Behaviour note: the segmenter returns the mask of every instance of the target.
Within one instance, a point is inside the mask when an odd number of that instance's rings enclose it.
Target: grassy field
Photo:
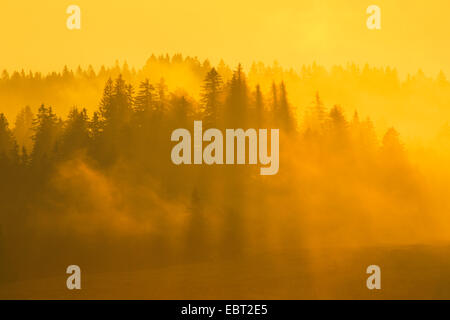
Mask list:
[[[54,277],[1,284],[0,289],[0,299],[450,299],[450,247],[414,246],[392,248],[338,249],[305,250],[294,254],[283,253],[259,255],[232,260],[212,261],[160,267],[123,272],[91,273],[82,267],[82,290],[69,291],[66,287],[66,276],[64,272]],[[382,289],[371,291],[366,288],[366,267],[374,263],[381,267],[381,281]]]

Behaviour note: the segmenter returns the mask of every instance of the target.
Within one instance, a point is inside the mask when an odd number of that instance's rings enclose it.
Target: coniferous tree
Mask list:
[[[277,112],[278,123],[288,132],[292,131],[294,128],[294,122],[291,113],[290,107],[287,96],[286,88],[284,82],[280,83],[279,105]]]
[[[150,83],[148,79],[143,80],[139,86],[139,90],[134,102],[136,114],[140,117],[146,117],[152,110],[154,106],[154,101],[153,97],[154,87]]]
[[[131,84],[127,84],[129,85],[126,85],[126,94],[128,110],[129,113],[132,113],[134,104],[135,104],[134,97],[134,88]]]
[[[245,127],[247,123],[248,107],[247,86],[245,76],[242,70],[241,64],[239,64],[232,77],[228,85],[228,94],[226,104],[226,109],[225,120],[228,126],[238,126]]]
[[[336,130],[339,131],[346,129],[347,125],[347,120],[346,120],[341,107],[337,105],[335,105],[330,111],[329,115],[331,122],[332,127]]]
[[[325,108],[322,100],[318,92],[315,94],[315,99],[311,107],[307,111],[305,117],[305,129],[308,130],[311,134],[316,135],[321,133],[324,127],[326,113],[325,115]]]
[[[99,153],[102,151],[101,145],[102,141],[102,136],[104,128],[104,123],[101,119],[100,113],[96,110],[93,114],[92,119],[88,123],[88,129],[89,135],[90,145],[88,146],[90,154],[95,158],[93,159],[99,159],[100,157]]]
[[[65,124],[62,140],[61,151],[64,156],[69,157],[71,156],[73,152],[79,151],[87,148],[89,144],[89,121],[86,109],[82,109],[80,112],[77,108],[73,108],[70,112],[67,120]]]
[[[222,253],[225,255],[238,255],[242,252],[244,244],[243,233],[243,217],[244,211],[243,182],[241,178],[245,171],[245,167],[239,167],[227,172],[227,178],[225,184],[225,195],[227,202],[224,208],[223,244]],[[241,128],[246,129],[248,122],[248,101],[246,80],[240,64],[239,64],[228,84],[228,92],[226,100],[225,113],[225,125],[229,128]],[[237,148],[235,144],[235,155]]]
[[[156,110],[155,110],[158,117],[162,117],[163,113],[166,111],[167,107],[166,94],[167,96],[167,86],[165,81],[162,77],[156,87],[157,95]]]
[[[146,79],[140,83],[138,92],[134,100],[134,114],[136,126],[135,130],[137,135],[137,139],[146,139],[151,136],[151,132],[150,132],[152,125],[155,107],[154,94],[155,89],[153,85],[151,85],[148,79]]]
[[[178,128],[181,127],[185,127],[189,125],[188,120],[189,115],[191,112],[191,105],[184,95],[179,96],[175,95],[174,95],[171,100],[172,110],[171,109],[173,126]]]
[[[99,113],[100,112],[95,111],[93,114],[92,118],[88,125],[90,136],[92,140],[98,140],[103,130],[103,125],[100,118]]]
[[[344,147],[347,146],[348,138],[348,134],[347,130],[348,128],[348,124],[346,119],[340,106],[336,105],[329,111],[329,124],[328,128],[330,136],[331,143],[330,148],[335,148],[342,152]]]
[[[30,151],[32,150],[32,146],[33,140],[32,142],[33,129],[32,131],[33,124],[33,120],[34,116],[29,106],[24,107],[17,115],[13,132],[16,140],[20,147],[24,147],[26,150]]]
[[[32,153],[32,157],[33,161],[46,161],[51,159],[55,154],[55,149],[57,145],[57,140],[59,135],[60,129],[60,122],[55,113],[53,113],[52,108],[41,105],[39,109],[35,119],[33,123],[33,129],[34,133],[33,138],[34,144]]]
[[[131,130],[133,115],[133,88],[125,82],[120,74],[113,82],[110,78],[106,84],[100,106],[100,112],[102,116],[102,130],[100,138],[100,147],[102,151],[100,153],[102,160],[105,164],[114,162],[120,154],[133,147],[133,146],[126,142],[131,139]]]
[[[127,122],[131,119],[132,105],[132,99],[133,91],[131,86],[126,84],[125,80],[124,80],[120,74],[114,82],[112,93],[112,110],[111,121],[115,127],[116,126]]]
[[[220,104],[220,96],[222,88],[222,78],[213,67],[208,73],[205,78],[204,83],[202,89],[202,94],[201,101],[203,105],[204,111],[204,117],[205,127],[215,127],[218,121],[219,112]]]
[[[112,114],[113,102],[113,82],[111,78],[109,78],[106,83],[105,86],[102,98],[101,99],[99,111],[103,121],[107,121],[111,118]]]
[[[0,158],[4,160],[5,161],[12,161],[15,145],[15,141],[13,137],[13,135],[9,127],[8,121],[3,113],[0,113]]]

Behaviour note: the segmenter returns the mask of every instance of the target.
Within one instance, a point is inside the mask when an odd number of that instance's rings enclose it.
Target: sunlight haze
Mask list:
[[[328,67],[349,62],[396,67],[402,75],[415,72],[421,67],[428,75],[434,76],[442,69],[446,74],[450,74],[450,46],[448,40],[450,25],[447,21],[447,14],[450,4],[446,1],[431,0],[421,4],[405,0],[351,1],[254,1],[207,1],[203,0],[185,1],[147,1],[129,0],[125,7],[122,2],[77,0],[71,1],[46,0],[37,2],[19,0],[2,2],[0,9],[0,32],[3,44],[0,53],[0,68],[10,70],[22,69],[45,72],[59,70],[66,64],[71,68],[92,64],[97,70],[102,64],[111,65],[117,60],[127,60],[131,66],[140,67],[151,54],[181,53],[217,63],[220,58],[231,64],[242,62],[247,69],[253,61],[272,63],[275,59],[283,66],[296,68],[315,61]],[[76,3],[81,9],[81,30],[67,30],[66,25],[66,7]],[[367,30],[367,6],[377,4],[381,9],[382,30]]]

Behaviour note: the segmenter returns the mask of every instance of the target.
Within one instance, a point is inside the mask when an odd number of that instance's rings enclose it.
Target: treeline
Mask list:
[[[303,110],[308,107],[315,92],[319,91],[325,101],[340,102],[348,115],[356,109],[365,116],[370,115],[381,130],[386,131],[389,125],[395,125],[402,133],[412,137],[434,138],[438,130],[443,126],[450,115],[450,111],[446,102],[450,100],[450,84],[444,73],[429,76],[420,70],[410,75],[400,76],[395,68],[385,67],[360,66],[352,64],[327,68],[315,63],[301,66],[298,70],[284,68],[275,61],[271,66],[256,62],[249,66],[246,78],[248,85],[253,89],[257,84],[265,95],[270,95],[272,83],[284,83],[290,90],[290,101],[300,109],[294,111],[298,117],[303,117]],[[109,78],[115,79],[121,74],[123,79],[137,88],[141,82],[147,79],[155,86],[166,86],[171,93],[180,89],[196,99],[200,99],[200,89],[206,75],[213,66],[208,60],[201,61],[197,58],[185,57],[178,55],[151,56],[142,68],[136,69],[129,66],[126,62],[110,67],[101,66],[98,70],[90,66],[73,70],[66,67],[60,72],[46,74],[28,71],[3,71],[0,77],[0,99],[3,111],[11,118],[16,116],[22,106],[29,105],[33,107],[33,112],[37,112],[37,108],[42,102],[55,107],[58,114],[67,114],[72,106],[81,105],[91,112],[96,109],[102,88]],[[225,83],[231,80],[234,72],[223,60],[214,67]],[[389,119],[389,124],[384,119]]]

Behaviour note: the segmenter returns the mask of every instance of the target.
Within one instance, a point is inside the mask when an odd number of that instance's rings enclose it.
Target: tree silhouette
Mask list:
[[[34,143],[32,154],[32,158],[33,162],[48,161],[54,156],[58,140],[61,127],[61,124],[55,113],[53,113],[52,108],[42,104],[39,109],[33,124],[33,130],[34,134],[32,138]]]
[[[243,73],[241,64],[239,64],[237,68],[234,72],[232,78],[228,84],[228,94],[226,99],[226,103],[225,120],[227,125],[231,127],[236,126],[245,127],[247,123],[248,101],[247,90],[247,86],[244,73]]]
[[[70,112],[67,120],[65,124],[62,136],[61,150],[63,157],[72,157],[73,153],[87,148],[90,142],[89,129],[89,121],[86,109],[82,109],[80,112],[77,108],[73,108]]]
[[[218,120],[220,105],[220,96],[222,89],[222,78],[213,67],[207,74],[204,80],[202,91],[201,101],[203,105],[204,111],[204,124],[206,128],[216,127]]]
[[[279,108],[278,106],[276,117],[279,120],[277,121],[280,125],[283,128],[288,132],[292,131],[294,128],[294,121],[293,121],[289,103],[288,101],[286,89],[284,82],[281,82],[280,87]]]
[[[0,112],[0,165],[1,171],[10,170],[11,166],[18,162],[17,161],[19,157],[18,152],[18,148],[17,144],[14,139],[12,132],[9,128],[8,122],[4,114]],[[3,178],[5,178],[5,172],[3,172]]]
[[[140,83],[139,90],[137,95],[135,99],[135,111],[137,114],[138,118],[143,119],[148,119],[150,114],[154,107],[154,101],[153,97],[154,87],[150,83],[148,79],[146,79]]]
[[[103,121],[107,122],[112,117],[113,109],[113,82],[111,78],[109,78],[106,83],[104,88],[103,95],[101,99],[99,111],[101,115]]]
[[[13,134],[18,144],[21,148],[25,148],[26,150],[31,151],[32,149],[32,137],[33,133],[32,129],[33,125],[33,120],[34,116],[29,106],[24,107],[18,114],[16,118]]]

